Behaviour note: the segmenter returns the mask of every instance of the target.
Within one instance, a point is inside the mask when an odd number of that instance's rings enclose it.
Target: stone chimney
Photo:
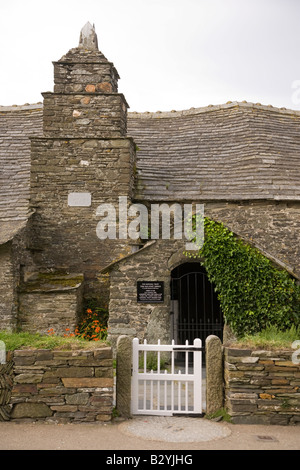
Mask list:
[[[127,110],[128,105],[123,95],[118,92],[118,73],[113,65],[98,49],[98,42],[94,26],[88,23],[81,29],[79,45],[69,51],[58,61],[54,62],[54,92],[43,93],[44,100],[43,137],[32,138],[31,193],[31,206],[34,211],[33,226],[35,235],[32,244],[35,255],[35,260],[41,269],[62,269],[72,272],[82,273],[89,288],[101,292],[98,282],[100,269],[129,250],[127,240],[100,240],[95,231],[100,218],[95,211],[100,204],[107,203],[113,204],[117,207],[119,196],[128,196],[129,203],[132,195],[134,179],[135,146],[133,140],[126,136]]]
[[[98,50],[98,41],[94,26],[88,23],[81,30],[78,48],[73,48],[58,61],[54,63],[54,93],[43,93],[44,101],[44,118],[43,122],[45,135],[54,136],[74,137],[80,135],[86,137],[117,137],[126,135],[127,127],[127,111],[128,105],[123,95],[118,92],[118,83],[119,75],[113,63],[107,60],[105,56]]]

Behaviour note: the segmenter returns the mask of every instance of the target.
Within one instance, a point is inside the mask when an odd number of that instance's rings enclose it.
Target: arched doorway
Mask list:
[[[207,336],[212,334],[218,336],[222,341],[223,331],[223,317],[218,298],[213,286],[208,279],[206,271],[199,263],[193,262],[188,262],[180,265],[171,271],[171,335],[177,344],[184,344],[187,339],[190,345],[195,338],[200,338],[203,344]]]

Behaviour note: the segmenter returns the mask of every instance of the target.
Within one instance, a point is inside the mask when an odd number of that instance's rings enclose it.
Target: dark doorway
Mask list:
[[[186,340],[192,345],[194,338],[201,338],[203,346],[207,336],[212,334],[218,336],[222,341],[223,331],[223,317],[218,298],[213,286],[209,281],[205,269],[198,263],[184,263],[173,270],[171,274],[171,316],[172,332],[173,338],[177,344],[185,344]]]

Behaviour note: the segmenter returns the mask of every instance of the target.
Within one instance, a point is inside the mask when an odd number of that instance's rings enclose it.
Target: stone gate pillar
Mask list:
[[[223,359],[222,344],[220,338],[214,335],[211,335],[206,338],[206,414],[212,414],[223,407],[224,399],[223,368]]]
[[[118,338],[117,342],[116,369],[116,407],[121,416],[126,418],[130,417],[131,413],[131,382],[132,360],[132,338],[125,335],[123,335]]]

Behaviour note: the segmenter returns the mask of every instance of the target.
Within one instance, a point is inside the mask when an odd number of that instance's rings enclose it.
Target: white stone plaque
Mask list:
[[[73,207],[87,207],[91,206],[91,193],[87,192],[73,192],[68,194],[68,206]]]

